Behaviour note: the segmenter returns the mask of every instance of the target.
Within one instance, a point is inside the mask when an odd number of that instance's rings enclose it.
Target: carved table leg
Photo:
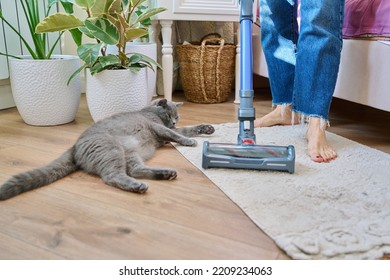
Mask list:
[[[173,20],[160,20],[161,29],[162,37],[162,65],[163,79],[164,97],[171,102],[172,98],[172,92],[173,70],[173,58],[172,35],[172,26]]]

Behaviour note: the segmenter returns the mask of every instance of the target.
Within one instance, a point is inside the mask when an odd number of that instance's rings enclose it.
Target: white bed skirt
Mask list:
[[[336,85],[334,96],[337,97],[390,112],[390,46],[379,41],[359,40],[349,39],[344,41],[338,81]]]
[[[334,95],[336,97],[390,112],[390,45],[388,42],[348,39],[344,40],[339,75]],[[261,76],[268,77],[268,73],[264,55],[261,48],[259,35],[255,34],[253,40],[254,73]]]

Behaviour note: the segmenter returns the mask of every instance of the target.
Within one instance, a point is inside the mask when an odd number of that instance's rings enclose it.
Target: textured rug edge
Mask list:
[[[304,240],[294,241],[294,237],[286,235],[276,235],[269,231],[264,223],[254,220],[252,216],[245,207],[230,194],[228,193],[215,182],[215,178],[210,174],[209,170],[204,170],[201,166],[198,158],[198,162],[194,162],[194,159],[189,158],[185,150],[193,148],[182,147],[174,145],[176,149],[218,187],[225,193],[230,200],[234,203],[266,234],[283,250],[291,257],[295,259],[328,259],[337,258],[346,259],[350,258],[355,259],[376,259],[381,257],[385,253],[390,253],[390,234],[385,234],[388,241],[384,241],[385,245],[376,249],[367,254],[357,254],[350,256],[345,251],[341,250],[337,252],[325,252],[325,254],[319,256],[317,250],[319,245],[318,242],[311,240]],[[356,145],[361,149],[368,150],[379,155],[384,155],[390,159],[389,155],[378,150],[361,144],[333,133],[327,133],[333,139],[342,139],[345,145]],[[198,146],[199,153],[201,153],[201,147],[204,140],[213,141],[213,137],[204,136],[195,138],[199,141]],[[225,124],[218,124],[214,126],[218,127],[223,126],[234,129],[237,129],[237,123],[227,123]],[[234,143],[233,138],[235,141],[236,133],[233,137],[222,142],[230,143]],[[299,141],[304,141],[303,137],[299,136]],[[294,137],[298,136],[296,133]],[[309,243],[314,242],[313,245]],[[298,132],[299,135],[302,132]]]

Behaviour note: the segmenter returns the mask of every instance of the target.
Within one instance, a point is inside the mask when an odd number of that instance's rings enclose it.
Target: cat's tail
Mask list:
[[[66,176],[67,175],[77,170],[78,168],[74,161],[73,155],[74,147],[72,147],[64,153],[57,159],[52,162],[46,166],[36,169],[22,173],[16,175],[11,178],[0,187],[0,200],[5,200],[13,197],[25,192],[47,185]]]

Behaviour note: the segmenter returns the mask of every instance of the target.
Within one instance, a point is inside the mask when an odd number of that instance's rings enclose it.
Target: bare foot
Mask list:
[[[325,128],[320,118],[315,117],[311,117],[309,121],[309,126],[306,134],[306,138],[308,142],[308,153],[311,159],[315,162],[329,162],[337,157],[337,154],[327,143],[325,132]]]
[[[266,115],[260,118],[255,120],[254,125],[256,127],[268,127],[276,125],[290,125],[297,124],[298,122],[298,116],[296,115],[295,114],[293,122],[292,119],[291,105],[277,105],[275,109]]]

